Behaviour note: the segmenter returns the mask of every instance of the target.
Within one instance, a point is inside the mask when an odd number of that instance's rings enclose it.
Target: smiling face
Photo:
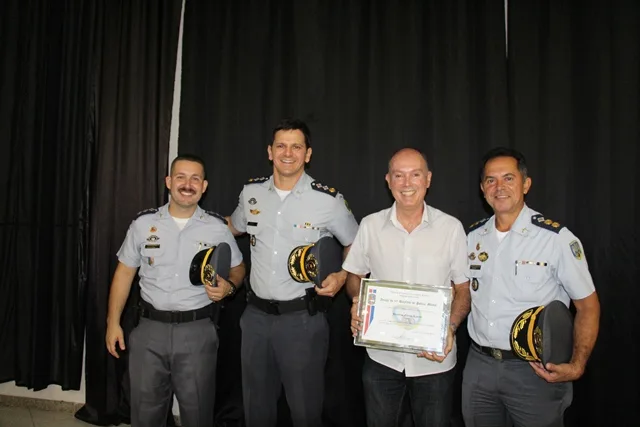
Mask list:
[[[197,162],[186,160],[178,160],[173,166],[170,176],[166,177],[166,186],[170,191],[171,199],[171,203],[173,203],[182,209],[188,210],[196,207],[207,187],[208,183],[204,178],[204,170],[201,164]]]
[[[309,162],[312,154],[312,149],[306,145],[304,133],[299,130],[280,130],[274,135],[274,139],[272,145],[268,146],[268,152],[269,158],[273,163],[275,174],[282,178],[295,178],[301,176],[304,170],[305,164]]]
[[[481,189],[487,202],[492,208],[496,215],[518,215],[524,205],[524,196],[529,191],[531,184],[531,178],[523,176],[522,172],[518,169],[518,162],[514,157],[496,157],[490,160],[485,164],[483,178],[481,184]]]
[[[404,149],[395,154],[389,164],[389,171],[385,178],[399,209],[418,209],[422,207],[427,190],[430,185],[432,174],[428,169],[427,163],[420,153],[412,149]]]

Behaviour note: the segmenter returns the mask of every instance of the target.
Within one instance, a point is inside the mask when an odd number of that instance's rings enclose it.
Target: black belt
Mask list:
[[[268,314],[279,315],[297,311],[308,310],[308,301],[306,296],[291,300],[283,301],[262,299],[250,291],[247,295],[247,302],[264,312]]]
[[[472,340],[471,342],[472,346],[478,351],[491,357],[497,360],[501,360],[516,359],[521,360],[510,350],[506,350],[488,347],[481,346],[476,343]]]
[[[173,324],[190,322],[207,318],[213,318],[218,309],[218,304],[213,303],[199,309],[184,311],[169,311],[157,310],[150,304],[143,300],[140,303],[141,313],[141,317],[156,321]]]

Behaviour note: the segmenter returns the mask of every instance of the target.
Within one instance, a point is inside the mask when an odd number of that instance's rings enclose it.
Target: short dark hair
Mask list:
[[[175,164],[179,161],[188,161],[198,163],[202,166],[203,170],[203,178],[206,178],[206,166],[204,160],[200,157],[196,155],[190,154],[181,154],[176,157],[172,162],[170,168],[170,176],[173,173]]]
[[[275,136],[278,131],[286,130],[284,131],[300,130],[304,136],[306,149],[311,147],[311,134],[309,129],[305,122],[299,119],[293,118],[285,118],[280,121],[273,130],[272,135],[272,144],[275,139]]]
[[[526,163],[526,159],[522,153],[514,149],[506,147],[496,147],[487,152],[483,157],[482,162],[480,169],[480,182],[483,182],[484,178],[485,167],[487,163],[491,160],[495,158],[502,157],[509,157],[514,158],[517,162],[517,167],[524,179],[528,178],[528,169]]]

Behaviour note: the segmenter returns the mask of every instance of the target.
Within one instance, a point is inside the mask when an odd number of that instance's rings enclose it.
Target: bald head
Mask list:
[[[428,163],[426,155],[415,149],[411,148],[404,148],[397,151],[392,157],[389,162],[388,169],[390,174],[395,164],[399,162],[414,161],[418,159],[421,163],[424,168],[425,174],[428,170]]]

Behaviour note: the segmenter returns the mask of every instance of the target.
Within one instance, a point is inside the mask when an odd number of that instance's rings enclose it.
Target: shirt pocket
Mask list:
[[[416,264],[416,270],[418,274],[416,276],[416,282],[420,284],[438,286],[451,286],[451,274],[449,262],[444,258],[432,255],[428,256],[417,257],[414,261]]]
[[[537,302],[540,297],[539,291],[547,283],[549,276],[549,268],[547,264],[543,262],[537,262],[523,261],[519,260],[515,266],[515,285],[512,289],[512,295],[516,300],[526,302]]]
[[[144,277],[157,278],[165,276],[169,274],[168,268],[169,264],[169,260],[165,254],[165,248],[161,247],[153,248],[149,248],[143,247],[141,250],[142,259],[139,274]]]
[[[320,236],[320,230],[309,228],[302,228],[294,227],[292,231],[292,239],[298,244],[309,244],[314,243],[319,240]]]

